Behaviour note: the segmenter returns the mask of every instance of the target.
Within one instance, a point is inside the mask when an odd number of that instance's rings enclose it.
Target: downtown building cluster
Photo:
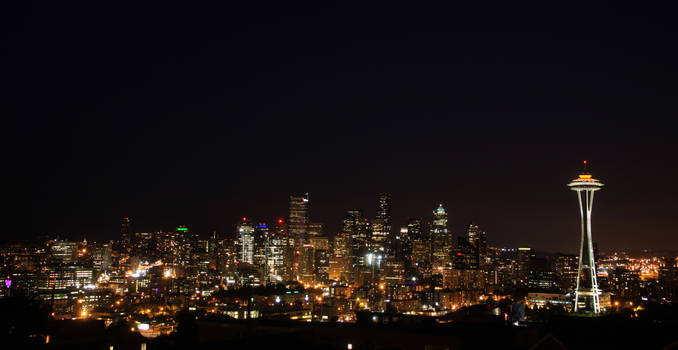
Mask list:
[[[132,218],[121,219],[119,239],[105,242],[69,241],[47,237],[28,243],[3,245],[0,251],[1,275],[0,296],[22,293],[32,295],[50,305],[54,318],[101,318],[110,321],[123,319],[149,335],[167,333],[174,328],[173,316],[179,310],[188,309],[236,318],[266,318],[350,322],[355,320],[355,310],[416,315],[441,316],[479,303],[495,303],[526,297],[533,308],[555,303],[570,310],[577,278],[578,256],[565,254],[539,255],[530,247],[498,248],[489,245],[486,233],[477,223],[471,222],[462,233],[454,235],[448,225],[449,213],[443,205],[434,206],[429,217],[408,219],[405,227],[393,227],[390,194],[378,194],[372,218],[360,209],[348,209],[341,220],[341,231],[333,233],[324,232],[324,225],[310,220],[311,201],[308,194],[290,197],[288,216],[271,220],[239,219],[232,232],[202,236],[182,224],[169,231],[136,232]],[[678,275],[675,258],[656,256],[637,258],[620,253],[596,257],[599,284],[602,291],[601,304],[604,308],[631,306],[645,300],[674,303],[678,300]]]

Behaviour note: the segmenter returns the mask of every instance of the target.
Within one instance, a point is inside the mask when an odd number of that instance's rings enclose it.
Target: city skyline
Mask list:
[[[490,243],[500,246],[529,246],[545,252],[576,252],[578,244],[571,233],[576,231],[575,217],[566,213],[552,212],[557,209],[573,211],[572,203],[568,203],[565,188],[548,188],[550,193],[557,195],[562,201],[552,211],[550,207],[540,209],[561,221],[552,223],[554,227],[570,227],[572,231],[559,230],[566,237],[561,237],[566,244],[545,245],[537,239],[529,233],[536,231],[535,226],[520,230],[521,234],[510,235],[506,233],[514,230],[518,224],[531,221],[531,217],[519,217],[511,220],[492,218],[482,206],[477,209],[477,215],[464,208],[464,198],[437,201],[445,203],[449,213],[450,229],[455,237],[472,221],[482,222],[484,227],[493,235]],[[240,217],[247,216],[257,220],[271,222],[281,217],[288,219],[286,196],[270,200],[277,205],[270,205],[258,213],[255,200],[242,203],[247,209],[235,210],[236,214],[221,216],[216,224],[207,225],[203,222],[194,222],[187,220],[176,222],[166,219],[153,222],[142,215],[134,215],[138,230],[145,231],[167,230],[179,225],[188,225],[203,236],[215,231],[224,236],[230,236],[236,233],[235,226]],[[376,217],[378,193],[373,194],[370,198],[352,201],[349,203],[360,203],[364,205],[348,205],[344,208],[338,207],[342,204],[331,201],[320,192],[310,202],[310,222],[322,222],[325,228],[325,235],[332,236],[341,232],[341,219],[345,210],[354,207],[362,210],[370,220]],[[409,218],[420,217],[426,222],[432,220],[430,212],[437,203],[430,203],[430,207],[422,210],[413,210],[406,208],[403,202],[410,202],[411,197],[400,198],[396,196],[393,205],[393,229],[405,226]],[[77,222],[70,224],[72,231],[59,232],[55,230],[47,230],[41,234],[56,235],[76,240],[85,237],[97,240],[108,240],[118,232],[114,223],[101,223],[98,231],[78,231]],[[654,245],[650,244],[638,245],[628,244],[610,243],[608,228],[611,224],[604,219],[595,224],[600,226],[600,238],[596,237],[596,242],[601,244],[604,250],[627,249],[656,249],[672,250],[671,244]],[[125,216],[133,216],[122,210],[118,211]],[[416,203],[422,205],[423,200],[415,198]],[[328,208],[340,208],[335,212],[330,212]],[[602,215],[610,211],[603,207]],[[227,221],[225,217],[233,217],[233,221]],[[568,164],[575,172],[580,170],[574,169],[573,164]],[[506,209],[511,210],[508,202]],[[4,239],[11,240],[11,235]],[[597,165],[594,159],[593,168]]]

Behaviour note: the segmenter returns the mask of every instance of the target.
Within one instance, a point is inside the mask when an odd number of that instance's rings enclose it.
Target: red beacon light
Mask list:
[[[247,219],[248,218],[244,217],[243,216],[242,221],[246,221]]]
[[[279,218],[277,222],[280,224],[284,223],[283,222],[283,220],[281,217],[280,220]]]

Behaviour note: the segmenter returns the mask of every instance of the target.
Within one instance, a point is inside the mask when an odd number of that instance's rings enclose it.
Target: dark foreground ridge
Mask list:
[[[453,320],[434,317],[370,312],[359,312],[357,323],[326,323],[260,319],[237,320],[226,317],[212,318],[197,318],[194,314],[185,313],[181,316],[179,329],[173,334],[152,339],[147,339],[125,327],[117,326],[105,327],[104,322],[94,320],[52,321],[46,326],[50,333],[50,343],[46,344],[38,339],[33,343],[15,344],[21,348],[50,349],[111,349],[174,349],[355,349],[383,350],[392,349],[412,350],[445,349],[673,349],[678,347],[678,338],[676,317],[659,319],[649,317],[630,319],[620,315],[593,317],[552,316],[546,324],[509,325],[501,316],[487,316]]]

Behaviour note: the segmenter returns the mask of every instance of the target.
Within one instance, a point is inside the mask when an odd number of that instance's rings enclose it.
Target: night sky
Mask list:
[[[311,221],[325,222],[328,234],[336,233],[347,208],[360,208],[373,218],[379,191],[392,193],[394,226],[404,225],[408,217],[427,217],[440,202],[450,211],[450,228],[457,237],[473,219],[487,231],[491,245],[528,245],[544,251],[577,251],[579,242],[577,200],[565,185],[581,171],[581,160],[588,159],[592,173],[607,185],[595,197],[593,233],[602,250],[626,248],[678,249],[675,220],[678,170],[672,120],[678,113],[678,58],[674,12],[663,8],[623,7],[615,3],[581,8],[569,3],[558,7],[485,4],[438,8],[408,2],[407,6],[331,4],[295,6],[254,2],[216,8],[150,4],[31,2],[14,2],[2,15],[3,104],[7,111],[3,168],[10,207],[1,232],[5,240],[25,239],[44,234],[90,240],[118,238],[120,217],[133,216],[139,231],[169,229],[183,223],[198,232],[232,233],[236,219],[245,216],[269,220],[286,215],[289,194],[311,193]]]

